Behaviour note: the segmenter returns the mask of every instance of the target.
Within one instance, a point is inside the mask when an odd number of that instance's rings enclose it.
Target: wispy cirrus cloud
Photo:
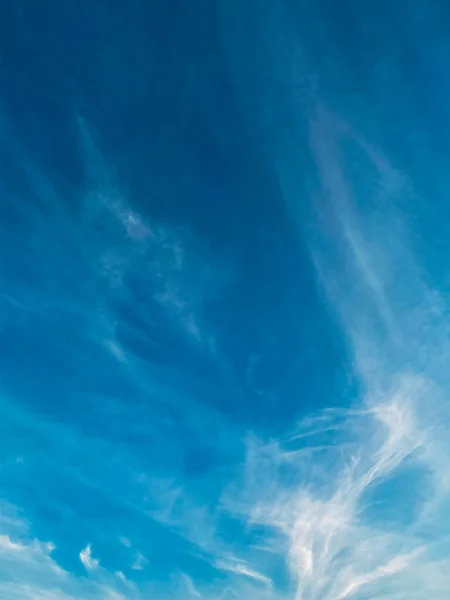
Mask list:
[[[335,118],[321,110],[311,123],[311,145],[318,169],[318,182],[322,198],[318,213],[321,217],[315,238],[309,240],[320,286],[340,325],[361,383],[361,397],[353,399],[351,409],[333,410],[305,419],[288,438],[260,443],[252,439],[240,488],[245,490],[240,497],[236,489],[224,500],[229,509],[247,517],[250,527],[260,523],[268,528],[269,548],[284,555],[295,583],[293,595],[297,600],[332,600],[376,598],[447,598],[449,591],[450,499],[447,474],[450,468],[450,457],[445,442],[450,426],[450,415],[442,356],[448,356],[448,325],[442,297],[428,289],[413,258],[399,212],[394,208],[395,194],[410,193],[405,176],[401,176],[374,150]],[[371,166],[387,198],[355,201],[359,183],[346,174],[348,158],[343,148],[350,138]]]
[[[85,164],[89,184],[86,194],[86,223],[90,225],[102,218],[110,221],[110,230],[107,235],[106,243],[96,261],[99,270],[114,289],[121,286],[126,290],[136,269],[146,274],[145,290],[149,290],[149,300],[157,302],[167,313],[170,320],[178,325],[192,341],[209,344],[211,340],[202,320],[202,307],[204,302],[218,293],[229,276],[228,267],[211,262],[206,248],[201,248],[199,242],[188,228],[154,221],[143,216],[136,208],[132,208],[126,194],[121,191],[113,170],[101,153],[88,125],[83,119],[79,119],[80,144]],[[120,239],[114,232],[116,225],[126,235]],[[116,353],[121,361],[122,354]]]
[[[450,420],[442,356],[449,356],[445,301],[422,280],[399,213],[392,204],[398,195],[412,193],[406,176],[397,172],[381,154],[334,117],[321,113],[311,124],[311,148],[316,160],[322,203],[319,212],[327,218],[316,226],[322,234],[309,242],[319,286],[339,323],[360,384],[360,396],[352,399],[350,408],[333,408],[342,404],[342,399],[328,401],[331,409],[306,417],[281,439],[261,441],[252,435],[247,442],[247,456],[241,478],[225,487],[219,512],[240,518],[248,529],[265,528],[257,543],[241,549],[245,557],[227,559],[227,547],[220,538],[213,515],[191,504],[184,490],[173,481],[166,490],[173,501],[164,503],[168,513],[159,517],[169,526],[176,527],[211,556],[217,569],[231,574],[233,583],[226,593],[251,598],[264,583],[268,596],[301,600],[362,600],[368,597],[400,600],[407,594],[409,598],[445,600],[449,592],[450,504],[449,482],[450,456],[446,442]],[[371,166],[385,196],[376,199],[376,209],[355,202],[357,184],[346,172],[346,157],[339,140],[348,135]],[[276,577],[272,580],[269,555],[280,557],[288,570],[290,582],[281,586]],[[246,588],[240,580],[247,580],[252,587]],[[178,503],[178,512],[173,513],[173,503]],[[195,520],[195,532],[188,526]]]
[[[242,576],[247,577],[255,581],[260,582],[270,587],[273,584],[270,578],[256,571],[251,568],[242,560],[230,559],[221,559],[216,561],[215,565],[218,569],[232,573]]]
[[[131,596],[122,592],[116,584],[114,576],[100,568],[98,562],[92,559],[89,545],[79,556],[88,568],[98,567],[98,572],[94,578],[79,578],[74,574],[62,569],[52,555],[56,548],[51,542],[41,542],[30,535],[28,523],[22,519],[15,508],[2,502],[0,517],[1,534],[0,539],[0,556],[2,567],[2,575],[0,583],[0,596],[17,600],[79,600],[86,598],[93,599],[125,600]]]
[[[145,496],[130,483],[141,466],[130,448],[125,448],[122,428],[105,444],[59,425],[57,434],[37,419],[23,428],[54,451],[65,449],[67,463],[77,466],[71,471],[78,484],[87,482],[105,495],[120,496],[122,504],[191,542],[188,551],[214,571],[213,584],[200,585],[190,573],[184,573],[180,596],[254,599],[262,597],[293,600],[443,599],[449,595],[450,454],[447,442],[450,423],[446,367],[449,355],[447,310],[445,299],[424,281],[408,244],[401,213],[394,208],[396,196],[411,192],[406,177],[342,121],[321,110],[310,123],[310,146],[317,166],[319,213],[326,216],[315,228],[316,238],[309,241],[319,287],[338,321],[361,386],[360,396],[352,399],[351,409],[335,409],[343,399],[329,398],[330,411],[309,416],[278,440],[259,440],[256,434],[248,437],[246,458],[241,477],[233,479],[240,468],[225,470],[219,474],[225,489],[219,502],[211,507],[195,497],[195,491],[171,474],[165,481],[153,473],[145,477]],[[52,203],[58,218],[51,236],[41,244],[41,215],[31,212],[33,256],[42,284],[34,295],[7,295],[6,301],[18,309],[50,315],[52,321],[55,307],[82,318],[86,338],[94,339],[126,369],[132,362],[133,349],[119,340],[118,319],[110,298],[130,299],[133,277],[145,273],[142,302],[128,303],[145,325],[156,324],[150,306],[153,302],[192,342],[204,342],[203,304],[218,286],[213,267],[189,230],[151,221],[133,207],[93,143],[85,156],[90,173],[83,210],[74,228],[53,187],[36,169],[27,169],[39,192]],[[133,550],[127,564],[131,573],[115,568],[108,572],[88,545],[78,554],[82,564],[89,570],[87,579],[62,570],[54,557],[54,544],[34,539],[24,522],[13,516],[4,521],[0,540],[1,563],[7,565],[0,589],[8,597],[24,600],[147,597],[128,579],[149,565],[143,555]],[[348,158],[341,142],[350,140],[370,166],[376,187],[372,201],[361,200],[357,182],[348,172]],[[165,426],[177,419],[167,412],[159,422],[157,409],[141,422],[135,414],[132,431],[144,439],[147,450],[157,435],[167,438]],[[233,523],[240,534],[259,530],[248,544],[223,539],[218,523],[221,517],[238,517]],[[161,454],[161,471],[178,430],[167,428],[173,437],[151,447],[154,463]],[[199,417],[198,435],[218,438],[208,423]],[[131,396],[139,396],[146,386],[134,376]],[[108,398],[107,411],[114,411],[114,400]],[[149,386],[154,396],[162,390],[156,385]],[[68,274],[64,267],[69,263],[77,266]],[[272,566],[278,558],[282,566],[277,569]]]
[[[306,431],[311,430],[311,436],[298,437],[266,443],[251,442],[244,477],[224,500],[228,510],[246,516],[248,527],[266,526],[266,549],[286,559],[296,590],[286,596],[300,600],[326,599],[403,598],[405,594],[412,598],[422,599],[430,596],[444,600],[450,588],[448,549],[450,542],[448,523],[450,500],[447,478],[442,477],[443,460],[449,468],[450,460],[441,453],[439,435],[434,419],[427,419],[427,407],[430,402],[438,406],[442,401],[431,383],[422,378],[407,375],[393,380],[391,389],[379,390],[375,397],[366,397],[359,406],[327,415],[327,422],[336,424],[331,445],[328,427],[323,427],[324,418],[307,419]]]
[[[82,563],[87,569],[94,569],[98,568],[99,564],[99,560],[94,558],[93,559],[91,545],[89,544],[80,552],[79,556]]]
[[[148,563],[147,559],[139,552],[138,552],[136,556],[135,560],[131,567],[134,570],[140,571],[143,570]]]
[[[197,588],[194,581],[188,574],[182,573],[180,576],[183,585],[189,597],[194,598],[201,598],[202,596],[201,592]]]

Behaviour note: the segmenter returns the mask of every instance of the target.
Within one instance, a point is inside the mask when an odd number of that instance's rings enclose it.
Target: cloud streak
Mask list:
[[[218,569],[232,573],[249,578],[255,581],[260,582],[270,587],[273,584],[270,578],[256,571],[251,568],[242,560],[238,561],[229,559],[229,560],[220,559],[220,560],[216,561],[215,565]]]
[[[228,270],[210,262],[207,248],[201,248],[199,242],[188,228],[154,221],[143,216],[137,209],[133,208],[117,182],[113,170],[106,162],[89,126],[83,119],[79,119],[80,144],[85,163],[89,186],[86,192],[86,224],[91,225],[101,218],[110,221],[107,244],[95,260],[100,272],[113,288],[126,288],[136,269],[146,274],[145,289],[153,288],[149,299],[158,303],[166,312],[171,322],[176,323],[192,342],[209,344],[210,340],[201,319],[203,303],[218,293],[226,278],[223,274]],[[113,340],[105,343],[120,362],[124,354],[115,347]],[[114,235],[117,225],[125,236]]]
[[[251,506],[247,516],[250,524],[265,524],[273,533],[272,547],[282,549],[287,545],[288,566],[295,581],[295,600],[332,600],[376,598],[445,599],[450,591],[450,562],[448,553],[450,538],[450,501],[448,481],[450,462],[445,440],[450,427],[447,387],[442,389],[441,351],[448,356],[448,343],[441,332],[448,331],[441,298],[430,291],[420,277],[398,213],[392,207],[357,205],[352,189],[358,184],[347,177],[343,144],[351,142],[370,164],[385,190],[403,192],[398,183],[407,181],[383,160],[374,160],[381,155],[322,109],[311,122],[311,148],[316,161],[322,201],[318,214],[327,215],[324,237],[309,241],[319,283],[338,319],[362,386],[362,395],[351,407],[308,418],[290,438],[250,446],[244,481],[247,487],[241,504],[235,503],[232,508],[241,513]],[[441,315],[431,325],[429,315]]]
[[[0,538],[0,556],[2,567],[2,575],[0,583],[0,596],[16,600],[79,600],[83,598],[121,600],[125,598],[121,593],[119,589],[115,589],[114,578],[105,571],[98,569],[98,579],[79,579],[73,574],[62,569],[53,557],[55,546],[50,542],[43,542],[33,538],[30,534],[28,524],[19,517],[16,510],[10,505],[2,502],[0,514],[0,522],[2,534]],[[99,567],[98,562],[91,558],[90,546],[79,555],[86,567]]]
[[[99,564],[99,560],[92,557],[92,552],[90,544],[89,544],[80,552],[79,556],[82,563],[87,569],[94,569],[98,568]]]

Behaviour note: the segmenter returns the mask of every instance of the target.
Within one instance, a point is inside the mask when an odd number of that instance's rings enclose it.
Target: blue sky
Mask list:
[[[217,1],[35,2],[25,0],[0,6],[0,414],[0,597],[9,600],[360,600],[447,599],[450,592],[450,406],[448,401],[450,206],[448,199],[450,19],[447,3],[418,1],[268,2]]]

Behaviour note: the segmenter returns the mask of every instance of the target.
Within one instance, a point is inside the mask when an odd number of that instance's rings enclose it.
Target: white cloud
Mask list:
[[[0,583],[0,590],[8,600],[82,600],[63,592],[59,589],[40,589],[33,586],[20,583]]]
[[[237,486],[244,488],[243,502],[226,501],[228,510],[247,513],[249,526],[262,523],[272,531],[274,547],[283,557],[287,542],[289,567],[297,582],[296,598],[303,600],[336,600],[346,598],[380,598],[399,589],[405,594],[416,593],[419,598],[441,598],[440,591],[445,585],[450,586],[450,560],[438,552],[442,540],[450,541],[450,525],[436,517],[433,528],[427,527],[422,512],[428,501],[438,490],[430,486],[427,473],[433,473],[436,463],[441,457],[430,454],[432,436],[427,423],[418,413],[418,406],[424,397],[431,402],[436,401],[425,382],[407,376],[376,405],[373,399],[358,411],[351,410],[339,430],[340,441],[320,454],[283,450],[283,444],[257,445],[255,441],[251,443],[245,479]],[[418,507],[411,523],[383,521],[385,509],[395,507],[401,513],[403,504],[408,504],[410,491],[405,490],[390,492],[388,507],[371,506],[369,499],[382,484],[413,468],[417,487],[426,490],[425,500],[414,499]],[[428,576],[442,560],[447,564],[439,582]],[[378,511],[376,522],[368,509]],[[287,480],[282,477],[287,469],[292,474]],[[417,582],[417,571],[422,573],[421,583]],[[238,562],[232,569],[242,571]]]
[[[51,557],[51,555],[55,548],[53,544],[49,542],[41,542],[37,540],[30,540],[26,542],[21,542],[11,539],[9,535],[2,534],[0,537],[0,556],[3,561],[11,565],[20,564],[25,568],[37,569],[42,567],[46,569],[54,575],[63,576],[65,573]],[[5,524],[2,519],[3,530]]]
[[[103,341],[106,348],[119,362],[123,363],[127,363],[127,359],[124,351],[120,344],[115,340],[107,339]]]
[[[112,587],[107,585],[101,585],[97,587],[98,598],[102,600],[128,600],[130,599]]]
[[[385,564],[377,567],[372,572],[357,576],[355,576],[351,582],[349,582],[342,592],[337,596],[336,600],[341,600],[355,594],[360,588],[376,581],[381,578],[391,576],[401,572],[420,554],[420,548],[407,555],[397,555]]]
[[[127,587],[132,590],[137,590],[136,586],[133,582],[128,579],[122,571],[116,571],[115,574],[118,579]]]
[[[99,565],[99,560],[92,558],[92,553],[91,546],[89,543],[79,554],[80,559],[83,565],[88,569],[96,569]]]
[[[136,556],[135,562],[133,564],[131,568],[134,570],[139,570],[137,571],[143,570],[148,563],[147,559],[139,552],[138,552]]]
[[[0,568],[2,575],[0,579],[0,597],[15,600],[84,600],[88,597],[92,600],[125,600],[125,596],[116,587],[117,579],[129,589],[128,597],[138,598],[139,594],[131,582],[100,567],[97,560],[93,559],[89,544],[80,554],[80,558],[85,566],[90,569],[89,578],[79,578],[61,568],[52,555],[56,547],[50,542],[43,542],[29,537],[28,523],[17,518],[18,511],[10,505],[2,504],[0,519],[2,535],[0,537]]]
[[[0,595],[9,598],[22,598],[27,600],[42,599],[57,597],[55,589],[59,589],[61,598],[71,598],[69,594],[64,594],[64,588],[68,575],[53,559],[51,555],[55,548],[53,544],[41,542],[37,540],[29,540],[17,541],[10,538],[6,533],[0,536],[0,556],[2,576],[0,583]],[[2,518],[2,530],[6,528]]]
[[[216,561],[215,565],[218,569],[246,577],[265,584],[265,585],[272,586],[272,582],[270,578],[249,567],[244,561],[240,560],[222,560],[224,559]]]
[[[361,397],[354,398],[350,409],[335,409],[343,400],[330,398],[331,410],[307,417],[282,439],[261,441],[250,437],[242,478],[224,492],[223,509],[246,520],[248,528],[264,525],[266,536],[259,548],[287,559],[287,565],[296,584],[294,593],[287,596],[296,600],[390,599],[443,600],[450,594],[450,456],[447,439],[450,429],[448,362],[450,355],[448,310],[442,297],[425,286],[409,246],[401,216],[393,206],[399,194],[413,194],[405,176],[396,172],[382,155],[354,134],[352,139],[373,167],[376,207],[368,206],[371,198],[355,199],[357,183],[347,178],[345,158],[340,142],[347,128],[328,115],[321,114],[311,128],[312,151],[316,160],[323,199],[318,211],[322,219],[308,240],[320,290],[337,318],[361,388]],[[251,563],[264,578],[267,564],[254,549]]]
[[[0,535],[0,552],[22,551],[26,548],[20,544],[12,542],[10,539],[7,535]]]
[[[407,178],[396,174],[384,159],[359,137],[353,137],[356,145],[364,154],[383,184],[383,193],[391,196],[379,214],[368,206],[369,199],[354,200],[357,183],[348,179],[341,141],[345,128],[323,112],[311,126],[311,140],[324,200],[318,212],[329,217],[327,233],[320,239],[321,222],[310,245],[320,285],[337,315],[364,392],[351,410],[333,411],[305,421],[286,442],[250,443],[241,501],[225,500],[230,510],[248,514],[249,523],[263,523],[273,531],[273,546],[284,554],[284,543],[288,544],[289,567],[297,582],[297,600],[325,600],[379,598],[444,599],[450,590],[450,489],[444,473],[450,472],[450,458],[446,442],[450,428],[450,413],[446,396],[449,382],[440,356],[449,356],[450,346],[443,302],[422,283],[401,224],[401,215],[395,212],[393,194],[400,194]],[[408,471],[414,485],[411,490],[388,487]],[[392,509],[396,517],[387,517]],[[357,208],[365,201],[366,209]],[[407,516],[407,506],[414,505]]]
[[[181,573],[180,575],[182,582],[183,586],[190,597],[200,598],[203,596],[202,595],[197,588],[192,578],[188,575],[184,573]]]

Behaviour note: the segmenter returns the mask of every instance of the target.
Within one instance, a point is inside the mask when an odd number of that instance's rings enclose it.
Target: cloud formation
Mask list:
[[[222,559],[217,561],[215,565],[218,569],[246,577],[265,584],[266,585],[271,586],[272,582],[270,578],[250,568],[246,565],[244,561],[240,560],[238,561],[229,559],[227,560]]]
[[[89,544],[80,552],[79,556],[82,563],[87,569],[96,569],[99,565],[99,560],[92,557],[92,552],[90,544]]]
[[[440,355],[448,356],[448,342],[442,332],[447,330],[442,301],[421,279],[399,216],[390,205],[387,210],[378,200],[375,210],[366,199],[364,209],[358,208],[354,196],[357,183],[346,176],[347,159],[341,148],[350,141],[371,165],[392,203],[397,193],[408,193],[410,188],[398,184],[405,181],[380,155],[341,122],[321,110],[311,123],[311,143],[318,169],[318,179],[323,198],[320,213],[328,215],[334,228],[321,241],[317,238],[310,244],[317,270],[318,280],[338,318],[362,383],[362,395],[350,408],[308,418],[288,444],[279,442],[250,449],[246,478],[253,507],[249,514],[250,521],[270,527],[277,541],[279,532],[288,546],[288,566],[297,582],[295,596],[299,600],[330,600],[376,598],[445,598],[449,592],[450,500],[448,482],[450,463],[444,433],[450,426],[448,402]],[[430,322],[430,315],[442,316]]]
[[[202,309],[204,302],[218,294],[229,275],[224,265],[213,264],[208,256],[208,248],[203,248],[188,227],[158,222],[145,217],[134,208],[116,180],[115,174],[102,155],[88,125],[83,119],[79,119],[80,143],[86,166],[88,186],[85,199],[86,207],[85,226],[89,227],[102,218],[110,222],[105,244],[96,260],[99,271],[113,288],[123,287],[125,291],[132,281],[134,272],[145,273],[146,279],[144,289],[150,291],[148,300],[157,302],[166,312],[170,322],[177,323],[191,341],[209,344],[211,342],[202,322]],[[113,341],[108,341],[108,347],[119,360],[123,360],[123,353]],[[118,235],[121,229],[125,237]],[[115,232],[117,224],[120,230]],[[146,318],[144,310],[142,317]]]
[[[211,336],[204,317],[204,304],[218,293],[227,275],[217,276],[216,264],[190,229],[148,219],[123,190],[82,122],[79,131],[88,182],[76,219],[65,210],[53,185],[27,157],[22,161],[36,196],[56,218],[52,234],[38,209],[29,213],[31,249],[16,270],[31,269],[39,285],[26,284],[1,297],[10,308],[46,321],[45,336],[55,322],[62,321],[52,356],[58,358],[62,338],[71,359],[51,370],[51,382],[67,369],[63,392],[80,379],[80,362],[95,363],[95,375],[89,371],[75,401],[82,427],[58,423],[56,430],[23,406],[4,400],[10,421],[51,455],[61,451],[62,465],[41,471],[94,496],[114,498],[109,506],[124,532],[123,519],[136,520],[132,543],[115,531],[113,538],[123,547],[109,561],[94,557],[90,543],[77,554],[86,537],[73,553],[87,570],[82,577],[61,568],[52,542],[39,541],[23,518],[10,505],[2,511],[0,594],[16,600],[84,600],[158,597],[143,579],[157,577],[159,554],[165,567],[176,554],[184,569],[165,597],[229,598],[288,600],[447,599],[450,592],[450,474],[448,380],[449,341],[448,308],[445,298],[424,278],[396,200],[414,194],[412,182],[344,121],[321,107],[309,121],[309,143],[317,170],[317,219],[312,236],[305,233],[321,294],[339,327],[360,387],[354,398],[328,398],[329,410],[307,416],[283,436],[272,440],[248,431],[244,464],[212,467],[202,478],[198,451],[189,461],[172,447],[184,434],[190,447],[196,435],[220,450],[243,432],[206,411],[194,397],[166,391],[154,375],[159,366],[135,358],[158,344],[172,353],[171,342],[148,334],[160,331],[160,321],[182,333],[190,343],[208,346]],[[348,156],[348,146],[364,163],[374,184],[370,198],[363,194]],[[76,343],[79,335],[110,355],[123,379],[115,380],[91,348]],[[212,484],[211,472],[222,487],[212,500],[202,492]],[[97,407],[99,383],[111,390],[104,407]],[[125,327],[118,314],[124,305],[134,313]],[[58,494],[50,510],[61,516]],[[120,406],[117,397],[120,384],[126,401]],[[153,550],[153,561],[148,559],[144,542]],[[92,390],[86,402],[83,385]]]
[[[95,600],[124,600],[130,596],[123,594],[115,584],[113,576],[99,568],[98,573],[94,579],[79,578],[61,568],[53,557],[53,553],[57,548],[50,542],[42,542],[31,537],[28,524],[19,515],[16,509],[10,505],[2,502],[0,514],[0,523],[2,534],[0,538],[0,556],[2,568],[2,575],[0,583],[0,596],[14,600],[79,600],[83,598]],[[98,562],[91,558],[90,546],[79,554],[84,565],[90,568],[99,567]]]

